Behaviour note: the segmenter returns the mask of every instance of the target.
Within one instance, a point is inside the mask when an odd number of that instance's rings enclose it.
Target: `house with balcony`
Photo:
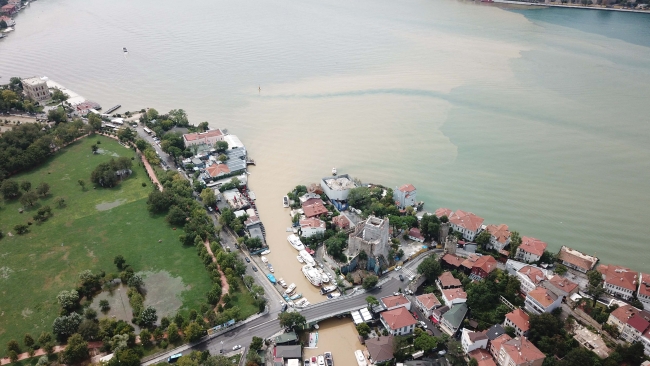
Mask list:
[[[495,360],[498,358],[500,349],[502,344],[512,339],[508,334],[503,333],[494,339],[489,341],[489,351],[492,356]]]
[[[480,257],[476,260],[472,266],[470,278],[479,281],[487,278],[490,273],[497,269],[497,262],[491,255],[485,255]]]
[[[530,328],[529,319],[529,315],[519,308],[518,308],[507,314],[506,314],[503,326],[506,327],[511,327],[515,330],[515,334],[519,337],[527,335]]]
[[[461,332],[461,343],[463,350],[466,354],[477,349],[486,349],[488,342],[488,338],[485,333],[481,332],[476,332],[463,328]]]
[[[650,356],[650,330],[648,330],[640,337],[639,342],[641,342],[643,344],[644,348],[644,353],[646,356]]]
[[[576,270],[580,272],[585,273],[593,269],[598,261],[598,257],[591,256],[565,246],[562,246],[558,254],[558,260],[564,265],[569,268]]]
[[[629,343],[640,341],[640,340],[643,335],[650,327],[650,313],[643,311],[636,314],[629,318],[619,337]]]
[[[542,366],[546,355],[538,349],[525,337],[517,337],[501,344],[501,346],[497,360],[498,366]]]
[[[417,202],[416,199],[417,189],[411,184],[405,184],[400,187],[396,187],[396,188],[393,192],[393,198],[397,206],[402,209],[411,206],[411,207],[415,206]]]
[[[448,218],[451,226],[455,232],[461,233],[464,239],[468,241],[473,241],[478,234],[482,231],[482,226],[484,219],[470,212],[463,211],[461,210],[457,210],[451,214]]]
[[[428,318],[431,316],[434,310],[443,305],[434,294],[430,293],[428,294],[423,294],[415,297],[415,303],[417,307],[421,310],[424,315]]]
[[[525,309],[530,312],[539,315],[543,313],[549,313],[560,306],[562,301],[563,297],[557,295],[543,287],[538,287],[526,294],[525,305]]]
[[[391,310],[385,311],[380,314],[380,320],[384,326],[391,335],[406,335],[413,332],[417,323],[416,319],[412,315],[406,307],[400,306]]]
[[[386,296],[379,299],[380,303],[383,305],[386,310],[391,310],[395,309],[399,307],[403,307],[410,311],[411,309],[411,303],[405,295],[401,293],[397,295]]]
[[[515,255],[515,259],[529,263],[538,262],[541,258],[543,254],[547,247],[547,243],[540,240],[532,237],[527,237],[525,236],[521,238],[523,243],[518,247]]]
[[[616,327],[620,335],[623,331],[623,329],[627,323],[628,320],[635,315],[641,312],[641,310],[636,308],[631,305],[623,305],[611,312],[606,323],[612,326]]]
[[[455,304],[465,303],[467,300],[467,295],[462,288],[454,288],[452,289],[442,290],[441,292],[443,301],[447,306],[451,307]]]
[[[638,288],[638,272],[637,272],[625,267],[613,265],[598,265],[598,270],[603,276],[605,291],[610,294],[629,301],[635,294]]]
[[[467,314],[468,310],[467,304],[463,303],[459,304],[456,304],[450,307],[449,311],[446,312],[442,317],[440,323],[442,331],[453,337],[458,331],[464,319]]]
[[[488,249],[492,249],[498,251],[502,250],[509,245],[511,238],[511,234],[509,230],[507,225],[502,224],[500,225],[487,225],[485,230],[490,233],[490,240],[487,246]]]
[[[540,268],[528,265],[523,267],[517,272],[517,276],[520,282],[520,290],[523,294],[527,294],[531,291],[540,286],[542,282],[546,280],[546,277],[544,273]]]
[[[326,228],[326,223],[318,218],[309,218],[307,219],[299,220],[299,224],[301,229],[302,237],[310,237],[316,235],[324,235]]]

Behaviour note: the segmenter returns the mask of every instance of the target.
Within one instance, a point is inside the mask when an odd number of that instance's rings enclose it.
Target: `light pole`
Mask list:
[[[225,342],[221,341],[220,340],[221,348],[220,354],[223,354],[223,343]]]

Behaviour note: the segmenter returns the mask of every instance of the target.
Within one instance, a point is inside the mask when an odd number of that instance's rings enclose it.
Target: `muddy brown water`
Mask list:
[[[316,348],[303,348],[303,358],[321,355],[325,352],[332,352],[334,363],[336,365],[357,365],[354,353],[355,350],[365,350],[365,346],[361,345],[357,337],[358,333],[350,316],[339,319],[335,318],[320,322],[318,330],[311,330],[318,333],[318,342]],[[303,338],[306,346],[308,343],[308,337],[307,333]]]

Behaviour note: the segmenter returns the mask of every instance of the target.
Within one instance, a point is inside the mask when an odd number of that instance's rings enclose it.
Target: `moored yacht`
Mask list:
[[[322,287],[320,291],[322,295],[323,295],[327,294],[336,290],[337,288],[337,287],[333,285],[331,286]]]
[[[309,265],[305,265],[302,267],[302,271],[306,278],[315,286],[320,286],[322,282],[320,274],[316,269]]]
[[[304,264],[305,263],[303,258],[299,255],[298,254],[297,259],[301,264]]]
[[[306,264],[310,266],[315,266],[316,264],[312,256],[305,250],[301,250],[299,253],[301,257],[302,257],[305,263]]]
[[[285,292],[286,294],[290,294],[293,293],[296,288],[296,287],[295,283],[291,283],[288,288],[287,288]]]
[[[368,365],[364,355],[363,356],[363,352],[360,350],[356,350],[354,353],[358,366],[366,366]]]
[[[288,241],[293,248],[299,251],[306,249],[298,236],[294,234],[292,234],[287,237]]]
[[[288,196],[284,196],[283,199],[283,206],[284,208],[288,208],[289,206],[289,200]]]

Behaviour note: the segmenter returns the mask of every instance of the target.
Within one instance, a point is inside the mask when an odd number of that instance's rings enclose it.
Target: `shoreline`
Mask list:
[[[563,5],[559,4],[537,3],[509,0],[493,0],[485,3],[493,3],[506,4],[528,6],[548,7],[565,8],[575,9],[594,10],[614,11],[631,13],[650,14],[650,7],[648,10],[626,9],[613,8],[601,7],[585,6],[581,5]]]

